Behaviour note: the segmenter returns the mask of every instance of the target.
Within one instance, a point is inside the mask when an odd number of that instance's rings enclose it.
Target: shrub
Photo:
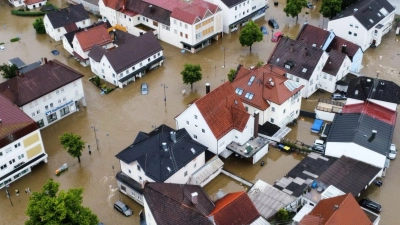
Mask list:
[[[289,215],[288,211],[282,208],[283,209],[280,209],[277,213],[277,220],[280,221],[287,221],[289,219]]]
[[[26,5],[26,11],[30,11],[30,7],[29,9]]]
[[[4,45],[6,43],[2,42],[1,41],[0,45]]]
[[[101,88],[102,86],[102,89],[107,89],[107,88],[106,84],[102,84]]]
[[[11,10],[11,12],[13,15],[22,16],[43,16],[46,14],[43,12],[39,12],[41,11],[35,12],[20,11],[18,10]]]
[[[9,41],[13,42],[16,42],[20,40],[20,38],[18,37],[14,38],[13,38]]]
[[[93,79],[94,84],[98,87],[100,86],[100,78],[97,76],[96,75]]]

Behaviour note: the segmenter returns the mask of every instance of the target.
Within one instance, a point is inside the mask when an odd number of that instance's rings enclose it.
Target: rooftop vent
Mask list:
[[[176,142],[176,133],[173,131],[170,132],[171,139],[175,144]]]
[[[304,73],[308,72],[307,71],[307,68],[303,68],[302,71]]]
[[[313,42],[312,47],[316,47],[316,44],[314,43]]]
[[[162,147],[166,153],[168,151],[167,144],[168,143],[163,142],[162,145]]]
[[[167,167],[167,169],[170,173],[172,171],[170,167]]]
[[[334,209],[334,211],[338,209],[339,207],[339,205],[334,205],[333,211]]]
[[[356,8],[354,8],[353,12],[357,12],[359,10]]]
[[[2,125],[2,120],[0,118],[0,125]]]
[[[197,151],[193,148],[191,148],[192,153],[195,154],[196,152]]]
[[[358,90],[355,90],[355,95],[358,95]]]
[[[191,192],[191,197],[192,199],[191,200],[193,204],[198,204],[198,193],[197,192],[193,192],[192,194]]]
[[[274,82],[271,81],[270,84],[273,88],[274,85]]]
[[[278,58],[277,57],[276,62],[279,62],[280,60],[280,58]]]
[[[372,130],[372,133],[369,139],[368,140],[369,142],[373,141],[376,136],[377,132],[377,130]]]
[[[367,79],[367,82],[371,82],[371,79]]]
[[[369,22],[371,23],[375,22],[371,19],[369,19]]]

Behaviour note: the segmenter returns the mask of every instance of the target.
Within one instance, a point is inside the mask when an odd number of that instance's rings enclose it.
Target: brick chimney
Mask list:
[[[207,95],[210,91],[210,83],[206,83],[206,93]]]
[[[45,56],[44,61],[46,65],[48,62],[47,58]]]
[[[304,48],[303,58],[304,57],[308,56],[307,55],[307,48]]]
[[[259,112],[258,110],[254,112],[254,132],[253,137],[256,138],[258,137],[259,125]]]

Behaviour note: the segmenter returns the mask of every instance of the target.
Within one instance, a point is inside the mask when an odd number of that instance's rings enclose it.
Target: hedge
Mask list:
[[[37,12],[25,11],[11,10],[11,12],[13,15],[22,16],[43,16],[46,14],[43,12]]]

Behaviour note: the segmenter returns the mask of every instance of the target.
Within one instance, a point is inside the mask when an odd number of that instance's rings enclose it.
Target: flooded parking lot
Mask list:
[[[89,82],[88,78],[92,75],[89,67],[84,68],[64,51],[60,42],[54,43],[47,35],[36,35],[32,25],[34,18],[13,16],[10,12],[11,8],[5,0],[0,0],[0,42],[5,42],[6,50],[0,52],[0,64],[6,63],[10,58],[19,57],[26,63],[31,63],[45,57],[58,60],[85,74],[83,83],[88,106],[41,131],[46,151],[49,156],[49,163],[35,166],[31,173],[11,184],[10,190],[29,188],[33,191],[38,191],[48,178],[52,178],[61,183],[61,190],[80,186],[84,188],[83,204],[91,208],[104,224],[138,224],[138,214],[142,208],[130,199],[119,193],[114,176],[119,170],[119,163],[115,156],[122,149],[131,144],[139,131],[148,132],[163,123],[175,128],[174,117],[184,110],[188,103],[205,94],[205,83],[210,83],[212,89],[226,81],[229,69],[234,68],[239,64],[249,67],[260,61],[266,61],[275,44],[270,41],[272,31],[265,21],[272,17],[276,18],[284,33],[294,38],[305,21],[316,26],[326,26],[327,20],[323,21],[318,12],[321,1],[313,1],[318,6],[315,10],[304,9],[296,24],[295,19],[286,17],[281,9],[286,1],[280,0],[278,7],[272,6],[266,11],[265,19],[261,19],[256,23],[266,26],[270,33],[264,37],[264,41],[254,44],[250,53],[249,48],[240,46],[237,33],[225,35],[222,39],[196,54],[184,53],[172,46],[162,43],[166,59],[162,67],[152,71],[123,89],[118,89],[108,95],[100,95],[100,91]],[[258,164],[254,165],[234,156],[224,160],[226,169],[252,182],[261,179],[271,184],[289,171],[304,156],[292,154],[287,155],[271,147],[269,152],[263,159],[266,164],[263,168]],[[364,57],[362,75],[375,76],[379,72],[379,77],[400,83],[398,63],[400,59],[399,43],[393,31],[384,37],[382,44],[376,49],[367,50]],[[372,187],[364,194],[381,203],[383,207],[381,224],[396,224],[400,217],[394,210],[400,200],[400,195],[397,187],[400,182],[400,163],[394,160],[381,188]],[[22,224],[26,217],[24,211],[27,206],[29,194],[21,193],[18,197],[11,192],[12,207],[3,190],[0,190],[0,224]],[[79,165],[76,159],[71,158],[59,143],[58,137],[65,131],[79,134],[86,143],[95,146],[95,135],[90,126],[96,126],[99,143],[99,150],[92,150],[92,155],[85,151]],[[203,79],[195,84],[192,93],[189,86],[182,83],[180,72],[184,63],[198,63],[202,66]],[[246,188],[222,174],[204,188],[211,196],[221,188],[225,192],[244,190]],[[288,136],[292,139],[301,140],[308,143],[317,137],[310,135],[311,119],[305,118],[296,125]],[[134,210],[134,217],[125,218],[113,209],[112,203],[120,198]],[[319,97],[326,97],[326,93],[318,93],[308,99],[303,99],[302,109],[312,112]],[[57,178],[53,172],[64,163],[68,163],[70,169]],[[141,95],[139,90],[142,82],[149,83],[149,95]],[[400,146],[399,130],[400,126],[397,120],[394,142]],[[20,42],[10,43],[10,39],[17,36],[21,37]],[[56,57],[50,53],[56,48],[62,53]],[[60,0],[52,3],[65,6],[65,2]],[[164,101],[164,88],[165,84],[166,103]],[[186,94],[182,95],[182,90],[186,90]]]

